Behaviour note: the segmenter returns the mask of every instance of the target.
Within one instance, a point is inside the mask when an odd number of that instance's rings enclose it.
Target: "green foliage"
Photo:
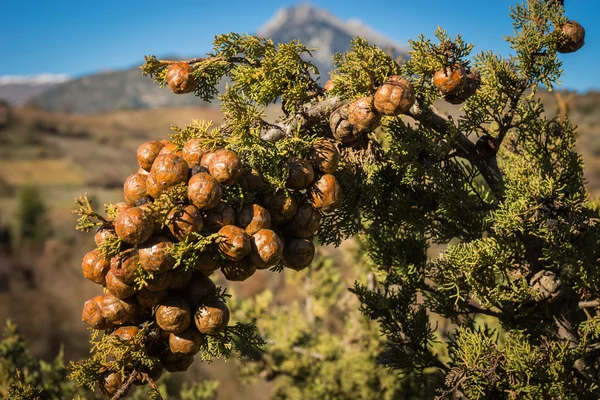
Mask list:
[[[407,387],[394,373],[374,364],[381,347],[378,337],[377,325],[364,320],[357,309],[356,299],[351,297],[342,287],[350,281],[342,277],[340,269],[341,265],[325,254],[320,253],[310,269],[285,276],[291,280],[290,285],[302,288],[299,299],[284,306],[276,306],[272,291],[265,290],[252,299],[241,299],[234,302],[234,317],[253,321],[268,343],[263,353],[248,354],[240,363],[243,375],[252,380],[258,375],[274,382],[273,399],[396,399]],[[355,263],[354,257],[349,257],[348,263],[357,266],[344,271],[352,276],[367,271]]]
[[[80,216],[77,221],[76,229],[85,232],[89,232],[96,227],[98,227],[108,223],[108,221],[102,216],[93,210],[92,202],[89,198],[87,193],[75,199],[75,202],[78,208],[71,211],[75,214]],[[116,216],[116,210],[113,205],[106,206],[107,214]]]
[[[154,338],[155,333],[152,329],[151,324],[147,324],[130,340],[125,341],[115,335],[111,335],[111,330],[102,335],[96,331],[92,337],[91,358],[78,362],[71,362],[69,378],[78,382],[79,385],[93,390],[99,382],[109,373],[120,373],[124,381],[135,371],[139,372],[141,368],[151,370],[161,362],[158,358],[149,356],[146,347]]]
[[[251,167],[262,172],[262,176],[266,183],[271,187],[285,190],[285,186],[288,175],[288,170],[285,163],[291,158],[305,158],[316,138],[309,136],[304,133],[299,133],[291,137],[285,138],[274,143],[265,142],[255,135],[248,135],[240,136],[235,142],[235,148],[237,152],[247,163]]]
[[[208,236],[203,236],[195,234],[183,241],[174,244],[169,250],[169,254],[176,260],[175,263],[174,268],[182,267],[187,271],[194,271],[202,254],[211,248],[220,236],[217,234],[212,234]]]
[[[164,228],[167,222],[167,216],[173,209],[182,204],[187,195],[187,186],[182,183],[169,188],[165,191],[153,202],[149,206],[150,214],[148,217],[160,224],[161,228]]]
[[[46,208],[41,195],[38,189],[33,187],[25,187],[18,193],[18,209],[16,217],[16,224],[20,240],[37,244],[42,244],[50,232],[49,225],[49,221],[46,214]]]
[[[122,245],[122,241],[117,235],[106,238],[99,247],[99,249],[104,259],[109,260],[118,255],[120,251]]]
[[[507,41],[516,52],[515,62],[522,79],[529,83],[535,88],[538,84],[542,84],[551,90],[554,82],[558,81],[562,72],[561,67],[563,63],[557,58],[556,47],[561,44],[562,38],[559,30],[555,29],[567,22],[563,9],[543,1],[534,1],[524,5],[516,5],[512,10],[513,25],[517,34],[506,38]]]
[[[206,341],[203,346],[200,355],[201,360],[210,362],[218,358],[229,359],[234,350],[242,355],[260,352],[260,349],[265,343],[256,330],[255,325],[243,323],[239,322],[232,326],[229,326],[222,332],[216,335],[210,335],[206,336]]]
[[[415,40],[409,40],[409,51],[410,59],[403,65],[402,74],[413,77],[413,83],[417,92],[421,97],[423,104],[429,105],[439,97],[438,90],[432,85],[432,76],[436,72],[455,65],[461,65],[465,67],[469,65],[467,58],[470,54],[474,46],[463,41],[461,35],[458,35],[452,40],[443,28],[438,27],[434,34],[439,43],[436,43],[422,34]]]
[[[38,360],[31,354],[25,341],[18,332],[15,325],[8,321],[0,339],[0,394],[3,398],[19,400],[46,400],[83,399],[91,400],[104,398],[98,391],[94,391],[95,383],[91,381],[87,387],[78,386],[76,381],[71,379],[87,373],[95,374],[94,369],[84,373],[81,364],[70,371],[64,366],[62,349],[53,361],[49,362]],[[175,396],[184,400],[215,400],[219,382],[207,380],[190,384],[185,383],[179,388],[179,392],[167,389],[169,374],[165,372],[157,385],[158,393],[153,390],[149,394],[147,388],[134,386],[129,394],[132,400],[165,399]],[[122,342],[115,338],[106,338],[107,342],[111,341],[111,357],[129,358]],[[134,353],[129,363],[141,358],[139,353]]]
[[[182,149],[187,141],[198,138],[202,139],[207,150],[213,150],[217,147],[223,145],[224,142],[222,137],[218,134],[218,130],[212,129],[211,131],[212,122],[206,121],[193,120],[191,124],[182,129],[176,126],[172,126],[171,129],[176,132],[169,135],[171,142],[175,143],[179,149]]]
[[[570,350],[557,342],[545,341],[535,345],[531,345],[531,338],[519,330],[506,333],[504,347],[497,344],[498,335],[486,329],[476,329],[460,327],[449,347],[451,356],[457,362],[446,378],[446,385],[451,388],[460,387],[464,395],[471,399],[495,398],[507,394],[513,398],[526,399],[537,399],[543,396],[571,398],[591,398],[597,389],[579,380],[570,367],[580,355],[578,349]],[[448,390],[443,394],[450,395],[453,390]]]
[[[194,70],[193,75],[198,83],[195,94],[207,102],[212,99],[219,93],[215,87],[224,76],[230,78],[233,84],[228,88],[228,92],[243,93],[252,101],[262,105],[268,105],[283,96],[286,100],[284,107],[289,112],[293,112],[308,99],[308,93],[314,88],[310,73],[318,73],[316,67],[300,58],[305,54],[311,55],[309,49],[297,42],[275,45],[271,40],[259,38],[253,36],[232,33],[215,36],[213,51],[208,57],[188,61]],[[171,62],[157,60],[155,56],[147,56],[142,70],[144,74],[153,77],[159,85],[166,86],[166,72]]]
[[[331,79],[333,84],[332,95],[339,95],[348,99],[354,99],[366,96],[372,95],[378,87],[382,85],[392,75],[397,75],[401,69],[391,57],[378,47],[374,45],[369,45],[367,41],[363,38],[357,37],[352,40],[349,52],[341,54],[335,54],[333,60],[335,69],[331,74]]]
[[[67,373],[63,366],[63,356],[62,349],[51,363],[36,359],[30,352],[25,341],[20,335],[12,322],[8,320],[0,338],[0,397],[14,399],[48,399],[59,400],[84,396],[89,399],[95,398],[92,394],[76,386],[74,382],[66,379]]]
[[[218,381],[202,380],[204,381],[194,382],[190,384],[184,383],[180,393],[181,400],[216,400],[217,396],[217,390],[221,383]]]
[[[568,122],[547,119],[542,104],[526,92],[540,84],[552,88],[561,72],[555,49],[561,39],[554,31],[564,20],[563,9],[533,0],[514,9],[515,35],[508,38],[516,54],[506,60],[487,51],[474,57],[473,62],[483,78],[477,93],[467,100],[458,120],[414,114],[419,123],[409,125],[397,118],[385,126],[389,138],[380,179],[361,208],[368,221],[362,238],[367,254],[381,274],[381,287],[370,289],[357,283],[352,290],[361,300],[363,313],[379,323],[388,343],[380,358],[383,363],[439,386],[439,375],[446,377],[441,399],[462,396],[469,398],[538,398],[541,394],[564,398],[592,398],[598,395],[598,383],[576,365],[592,361],[590,342],[596,333],[595,315],[580,310],[577,301],[594,298],[598,288],[596,266],[598,242],[597,211],[591,211],[583,180],[581,158],[574,152],[575,130]],[[458,37],[452,42],[438,29],[436,45],[423,37],[412,43],[411,59],[402,69],[413,76],[423,109],[440,96],[431,84],[431,74],[444,65],[462,63],[472,48]],[[559,276],[560,306],[539,301],[530,280],[539,271],[550,271]],[[503,144],[497,155],[472,154],[463,138],[488,135]],[[445,331],[431,323],[431,311],[459,326]],[[444,252],[427,258],[430,243],[447,243]],[[483,317],[492,318],[495,330],[475,328]],[[555,328],[562,317],[568,320],[562,328]],[[450,49],[451,56],[443,60],[444,48]]]

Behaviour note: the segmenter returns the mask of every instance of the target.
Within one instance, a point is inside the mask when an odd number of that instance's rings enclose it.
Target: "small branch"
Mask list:
[[[112,400],[118,400],[125,396],[128,392],[132,385],[139,371],[136,369],[134,369],[127,380],[123,385],[122,387],[117,390],[111,399]]]
[[[498,135],[496,139],[497,143],[497,148],[500,147],[510,129],[514,127],[513,122],[520,98],[528,87],[528,85],[523,81],[520,86],[520,90],[518,95],[516,95],[510,99],[510,104],[509,109],[503,117],[500,126],[500,130]]]
[[[146,380],[151,388],[156,391],[159,395],[160,397],[160,392],[154,381],[149,377],[147,373],[143,372],[142,371],[142,375]]]
[[[488,309],[481,308],[475,305],[470,303],[466,303],[466,307],[469,313],[483,314],[499,318],[503,315],[498,312]],[[425,284],[420,288],[424,291],[430,293],[436,293],[436,289],[427,284]]]
[[[588,301],[582,301],[578,303],[578,307],[581,309],[588,308],[595,308],[600,306],[600,301],[598,300],[592,300]]]
[[[190,64],[192,64],[205,61],[211,59],[209,58],[203,58],[197,57],[199,58],[194,58],[186,60],[158,60],[159,63],[167,65],[173,64],[179,62],[184,62]]]
[[[331,113],[349,101],[343,100],[336,96],[333,97],[329,97],[322,101],[316,103],[312,103],[304,105],[302,112],[308,122],[313,124],[324,119],[328,121]]]
[[[558,337],[562,342],[566,344],[569,349],[574,349],[578,347],[580,342],[576,331],[568,317],[570,314],[570,309],[566,308],[552,316]],[[598,383],[596,379],[589,373],[590,365],[585,358],[580,358],[574,362],[573,369],[584,379],[591,382]]]
[[[456,129],[448,118],[440,113],[434,106],[430,106],[424,109],[417,101],[409,112],[408,115],[421,123],[430,127],[439,133],[445,135],[449,133],[451,126]],[[462,132],[459,132],[457,139],[458,148],[457,150],[462,152],[464,157],[471,154],[475,154],[475,144],[468,139]]]
[[[369,272],[367,275],[367,286],[368,290],[374,290],[377,284],[375,275],[373,272]]]
[[[579,339],[576,332],[571,323],[565,314],[560,313],[552,316],[556,329],[559,338],[571,349],[576,348],[579,344]]]
[[[305,288],[306,292],[305,309],[306,315],[308,322],[311,327],[314,327],[315,323],[315,317],[312,308],[313,307],[311,294],[312,288],[312,283],[310,275],[307,275],[305,279]]]
[[[226,58],[222,56],[214,56],[212,57],[199,57],[186,60],[158,60],[159,63],[165,65],[170,65],[175,63],[182,62],[192,65],[193,64],[209,61],[227,61],[233,63],[244,63],[250,65],[256,66],[260,66],[260,62],[256,62],[252,63],[244,57],[230,57]]]
[[[309,356],[316,359],[323,360],[325,359],[324,355],[321,354],[313,351],[307,350],[297,346],[294,346],[290,349],[294,352],[304,355]],[[277,343],[276,341],[272,340],[266,340],[266,343],[270,345],[276,345]]]
[[[277,124],[285,133],[287,136],[291,136],[297,131],[319,124],[327,124],[328,126],[330,116],[334,111],[348,102],[347,100],[343,100],[338,97],[331,97],[315,103],[305,104],[298,113],[289,117],[281,124]]]
[[[497,318],[499,318],[503,315],[501,313],[493,311],[488,309],[484,309],[476,306],[472,304],[467,304],[467,309],[472,313],[482,314],[490,316],[493,316]]]
[[[435,355],[430,353],[432,357],[433,365],[431,366],[436,367],[446,372],[446,373],[450,371],[451,369],[450,367],[445,364]]]
[[[423,124],[430,127],[441,134],[446,135],[451,131],[457,131],[456,142],[457,146],[456,151],[457,155],[470,161],[478,170],[489,186],[495,194],[499,194],[500,188],[503,182],[503,178],[496,161],[495,155],[485,158],[481,157],[476,151],[475,144],[468,139],[465,134],[457,130],[457,129],[448,118],[439,113],[437,109],[432,106],[425,108],[421,107],[420,103],[415,103],[408,115]]]
[[[600,343],[594,343],[586,346],[586,350],[591,351],[593,351],[600,350]]]

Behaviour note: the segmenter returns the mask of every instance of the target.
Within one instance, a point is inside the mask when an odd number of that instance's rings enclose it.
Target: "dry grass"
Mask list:
[[[4,179],[8,184],[16,186],[24,186],[28,185],[33,186],[81,186],[84,182],[83,175],[78,167],[65,159],[57,159],[43,160],[0,160],[0,178]]]

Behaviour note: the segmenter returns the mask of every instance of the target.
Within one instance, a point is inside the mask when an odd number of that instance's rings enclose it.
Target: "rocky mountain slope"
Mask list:
[[[0,76],[0,101],[6,102],[12,106],[18,106],[22,105],[30,99],[57,85],[68,81],[69,77],[65,75],[60,75],[44,74],[36,76]]]

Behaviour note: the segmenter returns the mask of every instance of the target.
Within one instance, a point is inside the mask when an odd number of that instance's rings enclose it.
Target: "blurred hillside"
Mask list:
[[[69,76],[62,74],[42,74],[35,76],[0,76],[0,100],[6,101],[13,106],[20,106],[24,104],[30,99],[57,85],[65,82],[69,80]]]

